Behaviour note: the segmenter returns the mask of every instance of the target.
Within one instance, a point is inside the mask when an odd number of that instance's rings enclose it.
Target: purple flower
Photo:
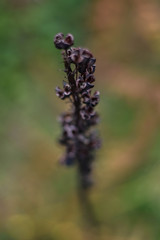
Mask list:
[[[71,88],[69,84],[65,84],[64,89],[64,93],[67,97],[68,96],[71,94]]]
[[[90,126],[98,124],[100,120],[99,117],[100,116],[96,113],[92,116],[91,117],[89,122]]]
[[[92,97],[91,99],[91,103],[92,107],[96,106],[99,102],[100,96],[99,98],[100,94],[99,91],[96,91]]]
[[[89,120],[93,115],[94,117],[95,111],[94,113],[94,108],[92,106],[86,105],[88,106],[83,107],[80,112],[80,114],[83,120]]]
[[[82,93],[83,103],[89,103],[91,98],[90,93],[90,91],[86,91]]]
[[[99,138],[97,136],[96,132],[92,132],[89,137],[90,141],[89,139],[89,143],[88,146],[93,149],[97,149],[100,148],[101,144],[101,142]]]
[[[56,94],[59,98],[64,99],[65,97],[63,89],[62,91],[59,87],[56,87],[55,91],[56,89]]]
[[[62,114],[59,118],[59,122],[63,125],[67,124],[71,124],[73,120],[72,118],[72,114],[69,113],[66,113]]]
[[[89,83],[93,83],[95,80],[95,78],[93,74],[88,74],[86,78],[86,82]]]
[[[87,84],[83,79],[82,77],[81,77],[77,79],[76,82],[76,86],[79,90],[80,93],[83,89],[85,89],[87,85]]]
[[[66,124],[64,127],[64,135],[68,138],[72,138],[70,139],[74,138],[77,133],[77,128],[73,125]]]
[[[91,116],[88,114],[89,113],[85,111],[87,110],[83,109],[80,111],[81,118],[84,120],[89,120]]]
[[[75,162],[75,149],[74,145],[68,145],[65,156],[64,156],[60,159],[60,163],[63,164],[68,165],[66,166],[70,166],[74,164]]]

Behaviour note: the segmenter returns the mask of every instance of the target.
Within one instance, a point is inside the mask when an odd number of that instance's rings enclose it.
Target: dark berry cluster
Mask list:
[[[69,33],[65,38],[62,33],[58,33],[54,39],[55,48],[62,49],[62,55],[65,67],[64,71],[66,74],[67,81],[63,81],[63,90],[59,87],[56,88],[56,94],[61,100],[68,99],[71,101],[71,110],[62,114],[59,119],[62,127],[62,135],[60,139],[60,143],[66,146],[66,151],[65,156],[61,159],[61,163],[68,165],[73,165],[76,161],[78,168],[80,174],[82,186],[86,187],[90,185],[91,183],[90,175],[92,167],[92,163],[95,155],[95,150],[100,147],[100,141],[95,131],[92,126],[96,125],[99,121],[99,117],[94,108],[99,102],[100,94],[98,90],[93,93],[91,91],[94,86],[95,79],[94,75],[95,69],[95,64],[96,60],[88,49],[71,47],[74,43],[74,37]]]

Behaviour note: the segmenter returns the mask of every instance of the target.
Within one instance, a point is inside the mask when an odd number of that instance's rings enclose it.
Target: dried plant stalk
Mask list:
[[[73,48],[72,46],[74,43],[74,38],[72,34],[68,34],[65,38],[62,33],[57,33],[54,39],[55,48],[62,50],[62,55],[65,69],[64,70],[66,77],[67,81],[63,81],[63,89],[56,87],[56,94],[61,100],[69,99],[71,103],[71,110],[68,112],[64,112],[60,117],[60,121],[62,128],[62,135],[60,139],[60,143],[66,147],[66,152],[64,156],[60,162],[69,166],[75,163],[78,165],[78,169],[81,181],[81,185],[85,188],[90,186],[92,182],[91,177],[92,163],[95,156],[95,150],[100,147],[100,140],[93,126],[99,122],[99,118],[98,114],[94,110],[99,101],[99,91],[95,91],[92,95],[91,91],[94,86],[95,79],[94,74],[96,66],[95,65],[96,60],[88,49],[80,48]]]

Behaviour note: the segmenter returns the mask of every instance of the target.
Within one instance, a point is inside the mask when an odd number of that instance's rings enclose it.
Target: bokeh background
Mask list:
[[[84,239],[121,240],[160,240],[160,127],[159,123],[160,115],[160,0],[154,0],[51,0],[0,0],[0,7],[0,240],[80,240]],[[58,164],[59,157],[63,154],[63,149],[55,142],[60,133],[60,128],[56,117],[68,106],[56,98],[54,90],[64,79],[63,67],[60,53],[53,45],[53,37],[57,32],[72,33],[75,38],[75,46],[89,47],[97,59],[96,82],[95,90],[101,90],[101,101],[98,107],[101,117],[99,129],[103,142],[102,148],[98,151],[93,173],[95,184],[93,188],[82,197],[77,190],[77,180],[76,167],[66,168]]]

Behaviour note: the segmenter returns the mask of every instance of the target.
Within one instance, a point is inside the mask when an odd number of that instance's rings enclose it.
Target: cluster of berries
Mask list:
[[[91,184],[90,174],[95,153],[95,149],[100,148],[100,139],[98,138],[96,133],[91,127],[95,125],[99,122],[99,117],[93,108],[98,104],[100,95],[99,91],[95,91],[92,95],[91,91],[94,86],[95,77],[94,76],[95,68],[95,64],[96,60],[88,49],[80,48],[75,48],[71,47],[74,43],[74,39],[72,35],[68,34],[65,38],[62,33],[59,33],[55,36],[54,41],[55,47],[63,50],[62,53],[65,69],[66,77],[68,81],[63,81],[63,90],[59,87],[56,88],[56,94],[59,98],[63,100],[67,98],[71,101],[72,106],[70,112],[63,113],[60,117],[60,121],[62,128],[62,135],[60,139],[60,143],[66,146],[66,152],[65,156],[60,160],[67,165],[71,165],[77,162],[82,184],[85,188]]]

